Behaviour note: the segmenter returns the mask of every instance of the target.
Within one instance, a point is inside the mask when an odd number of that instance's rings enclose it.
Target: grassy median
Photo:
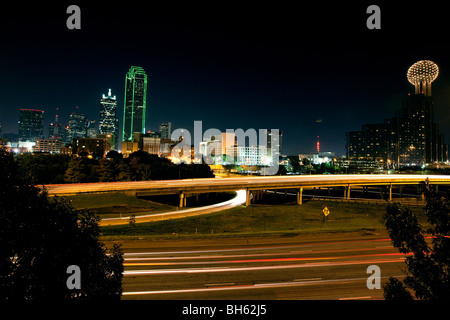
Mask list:
[[[290,202],[279,204],[254,204],[248,207],[241,206],[216,213],[195,217],[129,225],[102,227],[103,239],[150,238],[175,238],[198,237],[221,237],[263,235],[295,235],[303,233],[338,232],[349,232],[354,231],[377,232],[385,229],[381,219],[386,210],[385,205],[309,200],[300,205]],[[411,207],[421,222],[425,221],[422,207]],[[323,210],[326,206],[330,210],[327,219],[324,218]]]

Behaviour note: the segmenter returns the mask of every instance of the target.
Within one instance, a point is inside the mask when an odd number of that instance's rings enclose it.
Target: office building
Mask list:
[[[117,101],[116,96],[111,94],[111,90],[110,88],[107,95],[103,94],[100,103],[99,133],[105,135],[111,135],[112,139],[112,148],[116,151],[118,147],[119,133],[119,121],[117,115]]]
[[[48,135],[49,139],[63,139],[64,137],[63,127],[59,122],[59,108],[56,108],[55,121],[49,124],[48,127]]]
[[[96,138],[96,137],[98,134],[97,124],[95,120],[87,120],[86,123],[86,137],[92,138]]]
[[[145,133],[145,127],[147,84],[147,75],[142,67],[132,66],[126,75],[125,80],[124,107],[122,141],[132,141],[134,132]]]
[[[154,154],[160,156],[161,154],[161,141],[162,139],[160,134],[158,133],[153,132],[146,134],[143,138],[143,151],[147,152],[150,154]]]
[[[40,110],[32,109],[20,109],[19,134],[19,139],[22,141],[34,141],[37,139],[43,138],[44,118],[44,111]]]
[[[80,155],[87,154],[92,156],[96,158],[103,158],[108,151],[110,151],[111,147],[112,146],[108,145],[106,139],[98,138],[74,138],[72,145],[72,153]]]
[[[74,140],[72,139],[82,138],[86,137],[87,121],[86,117],[84,114],[78,113],[78,109],[77,107],[77,111],[70,114],[69,119],[68,133],[68,137],[67,142],[70,143]]]
[[[172,123],[170,122],[166,123],[161,123],[159,127],[159,131],[161,139],[171,139],[172,129]]]
[[[64,147],[64,143],[59,139],[37,139],[36,142],[35,148],[35,152],[54,153],[60,153],[62,148]]]

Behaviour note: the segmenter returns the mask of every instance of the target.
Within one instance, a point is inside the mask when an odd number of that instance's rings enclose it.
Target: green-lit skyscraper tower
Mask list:
[[[122,141],[131,141],[133,137],[133,132],[145,133],[146,96],[147,92],[147,75],[142,67],[132,66],[126,75],[125,80],[124,109],[123,131],[122,136]]]

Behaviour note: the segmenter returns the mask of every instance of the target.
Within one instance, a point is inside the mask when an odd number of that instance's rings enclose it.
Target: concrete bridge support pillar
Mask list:
[[[389,201],[392,201],[392,184],[390,184],[389,187]]]
[[[349,184],[347,187],[346,185],[345,197],[346,199],[350,199],[351,191],[351,187]]]
[[[184,193],[182,191],[180,194],[180,198],[179,207],[181,208],[186,205],[186,198]]]
[[[300,205],[302,204],[302,200],[303,188],[298,188],[297,191],[297,204]]]
[[[247,189],[246,192],[246,206],[249,206],[250,204],[250,190]]]

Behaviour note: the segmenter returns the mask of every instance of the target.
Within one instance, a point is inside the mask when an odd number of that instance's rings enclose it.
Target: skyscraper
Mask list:
[[[59,108],[56,108],[55,122],[49,124],[48,129],[48,133],[49,139],[63,139],[63,128],[61,124],[59,122]]]
[[[146,96],[147,92],[147,75],[142,67],[132,66],[126,75],[125,80],[124,110],[122,141],[132,141],[134,132],[145,133]]]
[[[170,122],[166,123],[161,123],[159,127],[159,132],[162,140],[163,139],[169,139],[171,138],[172,130],[172,123]]]
[[[100,111],[99,134],[112,135],[111,143],[111,147],[117,151],[118,140],[119,136],[119,121],[117,117],[117,101],[116,96],[111,94],[111,90],[109,88],[108,95],[103,94],[100,103]]]
[[[22,141],[29,140],[35,140],[43,137],[44,117],[44,111],[40,110],[32,109],[20,109],[19,134],[19,139],[24,140]]]
[[[68,139],[68,141],[66,142],[72,143],[73,139],[79,138],[83,138],[86,136],[86,132],[87,120],[85,115],[77,112],[73,112],[69,117]],[[78,112],[78,107],[77,110]]]

